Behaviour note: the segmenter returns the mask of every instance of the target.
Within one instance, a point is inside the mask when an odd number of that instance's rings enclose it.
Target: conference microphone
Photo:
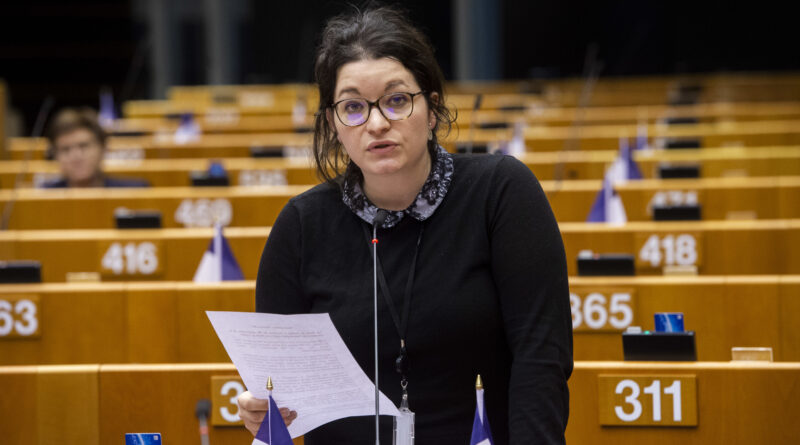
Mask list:
[[[374,330],[374,365],[375,405],[375,444],[379,445],[379,408],[378,355],[378,302],[377,279],[377,227],[385,222],[388,216],[388,212],[380,208],[373,220],[373,235],[372,239],[373,253],[373,276]]]
[[[201,445],[209,445],[208,426],[208,420],[211,410],[211,402],[207,399],[201,399],[197,401],[195,409],[195,415],[199,422],[199,432],[201,440]]]

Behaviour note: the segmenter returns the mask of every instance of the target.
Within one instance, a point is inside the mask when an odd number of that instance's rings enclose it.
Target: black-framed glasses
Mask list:
[[[369,118],[373,106],[377,107],[381,114],[388,120],[394,121],[406,119],[412,114],[414,105],[414,98],[418,95],[424,94],[424,90],[416,93],[400,92],[390,93],[382,96],[373,102],[363,98],[350,98],[341,100],[334,103],[332,107],[341,123],[346,126],[358,126],[364,124]]]

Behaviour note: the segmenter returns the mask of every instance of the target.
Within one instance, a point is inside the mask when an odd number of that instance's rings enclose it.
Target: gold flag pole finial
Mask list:
[[[266,388],[268,391],[272,391],[273,389],[273,384],[270,376],[268,379],[267,383]]]
[[[476,385],[476,390],[482,390],[483,388],[483,383],[480,374],[478,374],[477,377],[475,387]]]

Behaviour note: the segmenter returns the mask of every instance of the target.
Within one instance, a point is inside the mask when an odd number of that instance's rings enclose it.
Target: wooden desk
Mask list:
[[[770,102],[708,103],[680,106],[657,105],[643,106],[617,106],[591,107],[580,109],[573,107],[553,107],[536,100],[521,106],[525,111],[507,111],[495,109],[483,109],[473,114],[470,103],[475,100],[472,95],[462,97],[454,96],[454,105],[461,104],[456,117],[458,127],[463,130],[475,125],[500,122],[512,123],[522,121],[531,126],[553,126],[560,127],[576,125],[631,125],[668,123],[671,119],[690,118],[702,123],[784,120],[800,120],[800,102]],[[246,133],[291,132],[298,128],[313,128],[314,114],[307,114],[300,120],[290,113],[260,115],[244,114],[238,106],[212,104],[201,110],[196,110],[195,121],[203,133]],[[118,119],[111,131],[115,133],[173,133],[180,123],[177,115],[131,117]],[[306,111],[313,112],[316,108]]]
[[[566,434],[568,443],[593,444],[627,444],[790,443],[800,435],[800,426],[792,414],[800,408],[800,387],[796,384],[800,363],[755,364],[723,362],[676,363],[582,362],[578,361],[570,381],[570,417]],[[0,434],[11,443],[71,443],[102,444],[119,442],[126,432],[160,431],[165,441],[175,445],[197,443],[194,405],[199,398],[210,398],[211,376],[237,376],[233,365],[216,364],[170,365],[94,365],[51,367],[0,367],[0,386],[11,391],[0,403]],[[692,427],[601,427],[598,421],[601,397],[598,383],[600,376],[620,380],[631,377],[669,382],[680,376],[695,380],[696,393],[681,387],[682,412],[688,411],[691,400],[696,401],[697,425]],[[209,433],[213,444],[242,444],[252,439],[243,427],[211,427]],[[622,401],[603,398],[605,409],[614,409],[615,403],[624,411],[632,409]],[[673,413],[668,394],[661,399],[665,417]],[[640,393],[637,399],[646,407],[649,394]],[[642,415],[649,416],[651,410],[642,410]],[[486,391],[492,391],[487,381]]]
[[[12,231],[0,232],[0,259],[36,259],[42,263],[43,282],[65,282],[67,272],[99,272],[106,281],[156,280],[177,281],[192,280],[198,265],[213,236],[213,228],[198,228],[174,229],[135,230],[118,230],[114,229],[94,230]],[[255,279],[261,254],[269,232],[269,227],[256,227],[238,228],[225,228],[224,233],[246,279]],[[135,255],[125,256],[125,248],[134,249]],[[103,262],[108,257],[110,266]]]
[[[287,201],[312,186],[296,186],[224,187],[174,187],[131,189],[34,189],[0,190],[0,206],[11,200],[15,201],[9,224],[10,229],[36,230],[41,229],[114,228],[114,210],[121,207],[136,210],[157,210],[162,213],[162,227],[209,227],[217,218],[223,225],[238,227],[271,225]],[[742,219],[783,219],[800,217],[800,177],[714,178],[683,180],[650,180],[632,181],[616,187],[622,199],[629,221],[652,221],[652,205],[656,203],[668,204],[699,203],[702,207],[702,219],[707,220]],[[575,181],[541,181],[557,219],[561,222],[580,222],[586,220],[601,185],[599,180]],[[60,218],[48,218],[54,214]]]
[[[584,108],[551,106],[537,101],[526,106],[524,111],[481,110],[474,115],[471,108],[459,110],[457,121],[460,127],[469,127],[473,122],[478,124],[490,122],[511,122],[524,121],[530,126],[545,126],[562,127],[576,125],[590,126],[601,125],[654,125],[668,123],[670,119],[683,118],[696,119],[698,123],[710,123],[782,120],[792,120],[800,118],[800,103],[790,102],[773,102],[705,103],[681,106],[658,105],[636,106],[595,106]]]
[[[162,226],[167,228],[200,226],[210,227],[216,219],[224,225],[243,226],[264,226],[271,225],[281,210],[291,197],[308,190],[311,186],[272,186],[266,187],[180,187],[133,189],[61,189],[57,190],[27,189],[15,191],[0,191],[0,202],[4,203],[11,199],[16,199],[11,217],[9,228],[45,229],[50,228],[114,228],[114,210],[121,207],[133,210],[159,210],[162,214]],[[47,215],[58,215],[57,219]]]
[[[265,185],[310,185],[319,183],[316,172],[309,159],[297,158],[253,158],[246,157],[213,160],[221,163],[227,172],[232,185],[248,186]],[[103,169],[109,176],[146,179],[153,187],[191,186],[191,173],[196,172],[203,172],[208,170],[211,161],[204,159],[150,159],[126,161],[105,160]],[[13,188],[17,176],[20,171],[28,171],[23,177],[21,186],[26,188],[37,187],[48,181],[61,178],[59,166],[55,161],[20,161],[0,161],[0,188]],[[779,158],[766,162],[777,165],[778,161],[786,158]],[[797,151],[800,157],[800,146]]]
[[[700,147],[787,145],[800,143],[800,126],[794,121],[780,121],[747,122],[727,123],[713,123],[677,126],[651,125],[648,131],[649,137],[655,139],[656,145],[668,139],[692,139],[700,141]],[[567,127],[529,127],[524,130],[527,151],[556,151],[564,149],[565,145],[574,150],[612,150],[618,148],[621,137],[632,139],[636,137],[638,129],[635,125],[598,125],[574,129]],[[575,142],[567,142],[573,138]]]
[[[792,443],[800,434],[800,425],[793,414],[800,408],[800,388],[797,384],[800,363],[781,363],[763,364],[727,362],[670,363],[592,362],[576,362],[574,372],[569,382],[571,400],[569,424],[567,430],[567,443],[584,444],[693,444],[728,443],[742,444],[759,443]],[[613,381],[621,380],[629,376],[649,376],[661,380],[667,387],[677,376],[694,376],[696,380],[697,427],[647,427],[603,426],[599,425],[600,376],[616,376]],[[673,412],[668,394],[662,394],[663,419],[669,418]],[[624,397],[620,396],[619,405],[624,413],[632,413],[632,406],[623,403]],[[639,399],[646,408],[650,394],[640,393]],[[651,416],[651,410],[643,409],[642,417]],[[605,409],[613,410],[615,405],[609,402]],[[684,388],[682,400],[688,400],[688,395]],[[622,394],[630,395],[631,390],[625,389]]]
[[[8,444],[76,444],[99,445],[121,443],[126,432],[161,432],[164,444],[193,444],[199,442],[198,425],[194,413],[195,403],[202,398],[211,399],[211,376],[239,376],[234,367],[226,364],[176,365],[101,365],[18,367],[0,368],[0,387],[4,387],[5,395],[0,401],[0,434]],[[209,439],[212,444],[242,444],[252,442],[252,436],[243,426],[209,427]],[[294,444],[302,445],[302,438],[298,438]],[[235,406],[225,407],[235,411]]]
[[[564,239],[569,275],[577,275],[576,259],[580,250],[591,250],[597,253],[628,253],[634,256],[639,274],[661,274],[665,263],[671,260],[673,265],[679,265],[682,261],[691,266],[697,266],[699,273],[703,275],[760,274],[758,275],[800,273],[800,254],[794,246],[800,245],[800,220],[766,220],[762,221],[642,222],[634,222],[621,226],[585,223],[560,223],[559,227]]]
[[[800,220],[669,222],[658,223],[640,222],[618,227],[603,224],[561,223],[560,228],[565,245],[568,270],[571,276],[577,275],[576,261],[579,251],[588,249],[598,253],[628,253],[634,255],[639,275],[660,275],[665,266],[696,266],[700,275],[747,275],[800,274],[800,254],[794,246],[800,245]],[[193,228],[189,229],[116,230],[0,231],[0,260],[40,260],[43,265],[42,273],[44,282],[64,281],[67,272],[101,271],[107,280],[190,280],[212,237],[212,228]],[[269,231],[268,227],[233,227],[225,229],[225,234],[247,280],[255,278],[258,262]],[[140,255],[157,257],[158,268],[153,267],[154,261],[127,261],[123,249],[132,249],[137,252],[151,250]],[[104,267],[103,259],[109,256],[119,268]]]
[[[751,148],[736,147],[716,148],[712,150],[661,150],[634,152],[634,157],[644,177],[649,179],[657,178],[660,164],[699,166],[701,178],[722,177],[800,176],[800,146]],[[218,159],[228,172],[232,185],[305,185],[318,183],[311,160],[302,158],[245,158]],[[552,180],[557,176],[564,180],[587,179],[602,179],[606,168],[618,156],[615,150],[599,150],[595,151],[579,151],[526,153],[519,157],[536,175],[540,180]],[[154,187],[190,186],[190,173],[194,171],[206,171],[210,162],[205,159],[167,159],[121,160],[109,159],[104,162],[104,171],[113,176],[144,178]],[[27,172],[22,175],[22,187],[36,186],[60,176],[58,164],[51,161],[36,160],[32,161],[0,161],[0,188],[13,188],[19,172]],[[26,142],[37,143],[30,139],[13,139],[15,145],[20,145]]]
[[[570,285],[574,332],[574,356],[576,360],[623,360],[621,332],[629,326],[640,326],[644,330],[654,330],[653,314],[657,312],[684,312],[686,330],[696,331],[698,359],[702,361],[725,361],[731,359],[731,348],[739,346],[758,347],[772,347],[776,361],[800,361],[800,335],[795,328],[800,321],[789,321],[800,314],[800,277],[792,275],[765,275],[757,276],[584,277],[570,277]],[[630,307],[630,318],[625,310]]]
[[[39,335],[0,336],[0,365],[104,363],[165,363],[228,362],[228,358],[205,315],[206,310],[250,312],[254,310],[254,281],[211,284],[183,282],[101,283],[60,283],[17,285],[0,285],[0,299],[16,305],[21,297],[37,303],[36,320]],[[622,360],[620,332],[628,326],[640,326],[644,329],[653,329],[652,314],[656,312],[684,312],[686,329],[696,331],[698,357],[701,361],[730,359],[732,346],[772,346],[776,361],[800,361],[800,334],[795,328],[800,321],[800,275],[779,276],[611,277],[596,278],[572,277],[570,283],[574,330],[574,359],[579,360]],[[15,316],[26,327],[28,320]],[[630,308],[629,319],[624,308]]]
[[[230,361],[205,314],[206,310],[250,312],[254,310],[254,281],[214,283],[194,283],[188,282],[107,283],[72,283],[0,286],[0,300],[10,301],[13,307],[20,298],[35,302],[37,309],[32,317],[38,325],[38,334],[22,336],[15,330],[0,338],[0,364],[22,365],[28,364],[129,363],[169,363],[226,362]],[[26,326],[30,320],[15,314],[15,320]]]
[[[116,157],[142,159],[209,158],[250,157],[252,147],[265,147],[280,154],[284,147],[310,147],[312,136],[309,134],[284,133],[269,133],[215,134],[202,135],[200,139],[177,144],[171,134],[127,138],[115,140],[110,146]],[[677,126],[651,125],[647,133],[656,145],[667,139],[694,139],[700,141],[701,147],[744,146],[758,147],[772,145],[780,146],[800,145],[800,121],[795,120],[724,123],[710,123]],[[617,150],[620,137],[635,138],[639,129],[637,125],[597,125],[578,128],[541,126],[527,127],[524,131],[525,144],[529,152],[572,150]],[[467,142],[472,138],[475,144],[489,145],[511,140],[512,129],[484,129],[472,131],[456,129],[440,143],[450,151],[455,151],[456,146]],[[14,144],[10,148],[10,159],[21,160],[28,156],[34,159],[44,159],[43,145]]]

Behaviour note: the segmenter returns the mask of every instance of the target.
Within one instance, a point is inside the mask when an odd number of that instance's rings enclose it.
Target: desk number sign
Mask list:
[[[668,233],[636,233],[635,242],[637,250],[636,266],[638,270],[644,270],[661,269],[667,266],[695,266],[699,269],[702,264],[702,247],[703,243],[702,234],[698,232],[673,232]]]
[[[575,287],[570,290],[570,301],[573,329],[575,333],[623,331],[634,322],[635,308],[635,294],[632,288],[599,287],[595,288]]]
[[[0,340],[6,340],[28,338],[37,338],[41,335],[39,319],[39,313],[40,301],[38,295],[5,295],[0,297]]]
[[[161,275],[163,271],[164,255],[160,241],[100,241],[98,246],[99,258],[99,269],[104,277],[110,278],[119,277],[133,278],[156,277]]]
[[[237,374],[230,376],[211,376],[211,390],[212,412],[210,422],[212,426],[239,426],[244,424],[239,415],[239,410],[237,402],[238,396],[246,390],[241,379]]]
[[[696,376],[692,375],[599,375],[598,382],[599,420],[601,425],[614,426],[644,426],[681,427],[698,426]]]

